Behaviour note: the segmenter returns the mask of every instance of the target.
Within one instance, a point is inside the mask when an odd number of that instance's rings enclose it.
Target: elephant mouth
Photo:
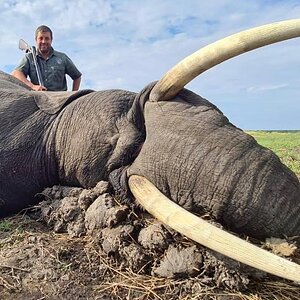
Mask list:
[[[300,282],[300,266],[292,262],[277,256],[269,252],[247,242],[208,223],[185,210],[161,194],[157,188],[145,178],[134,175],[129,176],[129,186],[132,193],[140,204],[154,216],[162,222],[195,241],[222,254],[253,267],[277,276],[294,281]],[[168,72],[153,88],[150,95],[150,101],[160,101],[169,100],[175,96],[189,82],[197,76],[214,66],[224,61],[251,50],[267,45],[300,36],[300,19],[295,19],[266,25],[248,30],[232,35],[207,46],[197,51],[180,62]]]

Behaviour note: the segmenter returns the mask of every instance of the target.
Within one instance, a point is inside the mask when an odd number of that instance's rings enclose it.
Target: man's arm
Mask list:
[[[77,78],[78,79],[73,80],[73,84],[72,91],[76,91],[79,90],[80,85],[81,81],[81,76]]]
[[[12,71],[11,75],[15,77],[24,83],[31,88],[36,91],[40,91],[47,90],[44,86],[36,85],[35,85],[30,81],[29,81],[23,73],[24,72],[17,70],[13,70],[15,71]]]

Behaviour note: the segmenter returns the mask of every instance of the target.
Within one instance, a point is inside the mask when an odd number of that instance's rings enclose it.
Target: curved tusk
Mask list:
[[[300,36],[300,19],[293,19],[295,20],[290,20],[278,22],[250,29],[227,37],[211,44],[197,51],[184,59],[167,72],[162,79],[160,79],[151,92],[150,97],[150,101],[161,101],[170,99],[176,95],[184,86],[197,76],[216,65],[231,58],[251,50],[267,45]]]
[[[146,178],[132,174],[129,179],[129,186],[131,191],[141,205],[150,213],[159,220],[189,238],[209,248],[238,261],[271,274],[300,283],[300,265],[287,260],[260,248],[214,226],[205,221],[182,208],[167,198],[150,182]]]

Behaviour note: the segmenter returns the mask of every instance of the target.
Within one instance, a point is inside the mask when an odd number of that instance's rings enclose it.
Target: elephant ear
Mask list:
[[[41,110],[46,113],[50,114],[54,114],[58,113],[61,109],[76,99],[80,98],[80,97],[90,93],[94,90],[90,90],[86,89],[87,90],[75,91],[70,91],[48,92],[34,92],[34,97],[36,104],[39,108]]]

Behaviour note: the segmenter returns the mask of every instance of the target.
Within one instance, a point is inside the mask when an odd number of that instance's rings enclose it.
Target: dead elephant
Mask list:
[[[215,65],[234,56],[265,45],[291,38],[300,36],[300,20],[291,20],[255,28],[226,38],[204,48],[185,59],[172,69],[157,83],[150,84],[139,94],[123,90],[66,92],[60,93],[34,92],[19,81],[4,73],[0,73],[0,206],[0,216],[5,216],[35,203],[34,195],[45,187],[57,184],[73,186],[91,187],[101,180],[107,180],[111,174],[118,174],[121,187],[128,178],[131,191],[151,213],[183,233],[213,249],[271,273],[300,282],[300,270],[299,266],[256,249],[252,250],[251,245],[223,232],[188,214],[187,210],[197,213],[208,212],[229,229],[255,237],[300,235],[300,184],[296,176],[283,164],[273,152],[258,145],[254,139],[230,123],[216,106],[182,87],[196,76]],[[158,190],[185,209],[178,208],[161,196]],[[166,209],[156,207],[160,202]]]

